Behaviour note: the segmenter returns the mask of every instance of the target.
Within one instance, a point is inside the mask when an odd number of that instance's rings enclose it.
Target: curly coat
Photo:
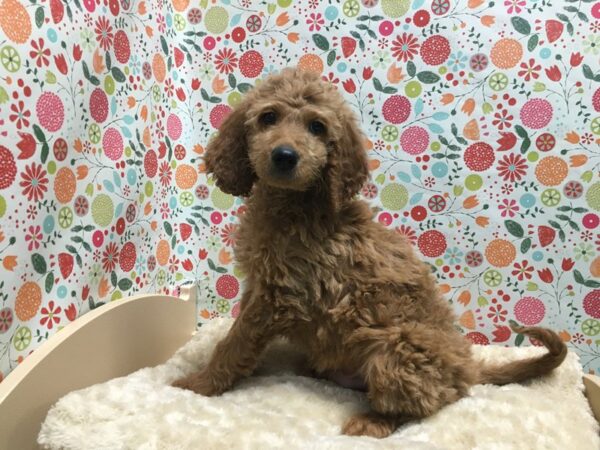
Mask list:
[[[310,367],[323,376],[349,375],[359,378],[367,393],[372,412],[351,417],[342,428],[343,434],[385,437],[406,421],[424,418],[467,395],[471,385],[478,383],[506,384],[544,375],[560,365],[567,353],[566,346],[554,332],[541,328],[521,328],[514,330],[539,340],[549,349],[543,356],[496,367],[482,367],[472,359],[469,341],[456,329],[454,315],[447,301],[443,299],[427,264],[419,260],[412,248],[400,235],[373,221],[372,212],[366,202],[354,198],[368,177],[364,140],[351,110],[334,87],[311,73],[288,69],[265,80],[252,90],[225,120],[217,137],[210,142],[205,157],[207,170],[215,175],[216,183],[224,192],[247,197],[247,211],[241,218],[235,258],[247,276],[240,313],[227,337],[219,343],[207,367],[173,384],[209,396],[227,391],[238,379],[251,375],[266,344],[277,335],[286,337],[306,352]],[[280,174],[273,167],[272,150],[282,145],[294,149],[300,158],[292,174]]]

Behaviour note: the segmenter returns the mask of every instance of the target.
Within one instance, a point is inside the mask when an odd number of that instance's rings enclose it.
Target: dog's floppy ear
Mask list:
[[[333,143],[334,148],[330,156],[328,175],[328,182],[333,206],[336,210],[343,201],[351,200],[359,192],[369,176],[366,153],[364,146],[364,137],[358,126],[357,122],[353,114],[348,110],[341,112],[340,117],[342,121],[343,129],[342,133],[339,139]]]
[[[256,177],[249,160],[247,146],[245,120],[246,122],[246,112],[249,104],[247,100],[243,100],[229,115],[220,126],[218,135],[209,143],[204,157],[208,173],[213,173],[217,186],[224,192],[237,196],[243,196],[249,194]]]

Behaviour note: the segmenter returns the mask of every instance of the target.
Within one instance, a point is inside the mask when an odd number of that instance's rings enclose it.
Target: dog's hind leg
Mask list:
[[[473,384],[474,371],[472,370],[469,346],[462,336],[452,330],[442,330],[419,323],[408,323],[380,328],[363,328],[356,331],[350,341],[354,351],[359,351],[364,362],[361,372],[366,381],[368,396],[372,412],[352,417],[343,427],[343,433],[353,435],[367,435],[381,438],[390,434],[403,423],[428,417],[443,407],[467,395],[469,387]]]

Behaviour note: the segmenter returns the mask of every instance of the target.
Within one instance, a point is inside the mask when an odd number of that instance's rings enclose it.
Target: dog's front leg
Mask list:
[[[238,379],[251,375],[257,365],[259,357],[268,342],[274,334],[272,323],[273,316],[270,307],[249,293],[245,293],[242,299],[242,305],[241,312],[227,335],[216,347],[209,363],[206,367],[173,383],[174,387],[191,390],[205,396],[219,395],[229,389]]]

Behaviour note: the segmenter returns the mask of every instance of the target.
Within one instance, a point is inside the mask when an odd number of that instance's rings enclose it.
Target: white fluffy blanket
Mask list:
[[[214,320],[204,327],[164,365],[140,370],[130,375],[68,394],[49,411],[37,440],[43,447],[54,449],[342,449],[533,449],[600,449],[598,426],[583,394],[582,369],[575,354],[570,354],[564,364],[551,376],[528,384],[500,387],[479,385],[472,388],[472,395],[448,407],[424,421],[406,425],[384,440],[340,436],[340,427],[349,416],[368,407],[364,394],[341,388],[329,382],[294,375],[295,356],[281,345],[275,346],[266,354],[263,366],[256,375],[236,385],[235,389],[219,397],[208,398],[168,386],[171,381],[191,371],[207,360],[215,344],[228,330],[232,320]],[[483,360],[507,361],[545,351],[537,348],[476,347],[476,355]]]

